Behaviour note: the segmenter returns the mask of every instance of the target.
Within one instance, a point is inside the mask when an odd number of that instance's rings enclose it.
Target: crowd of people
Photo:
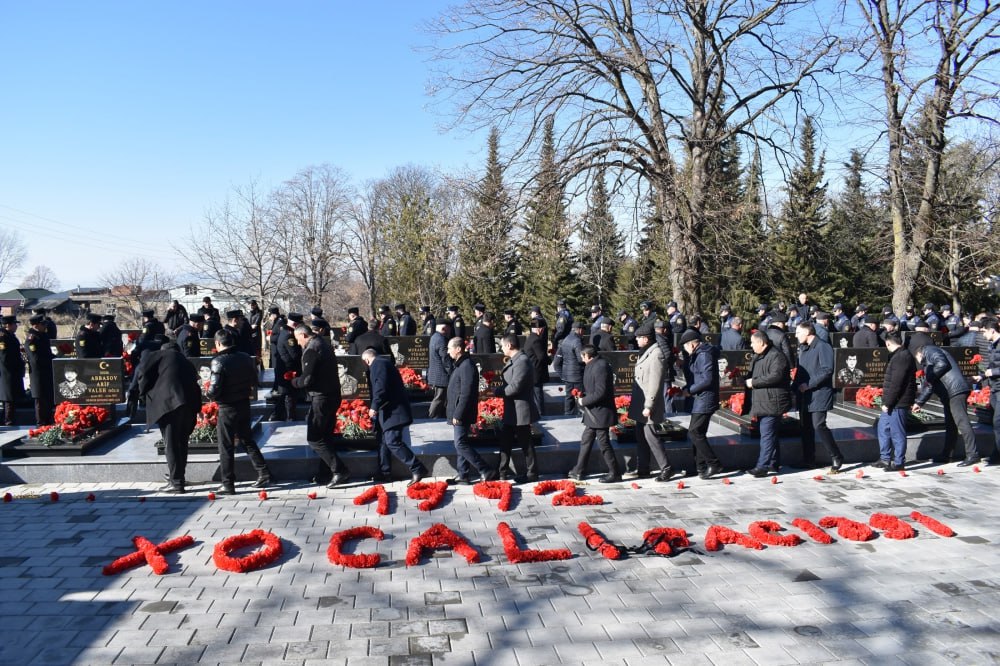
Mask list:
[[[540,307],[531,308],[525,325],[515,310],[504,310],[501,321],[482,304],[476,304],[474,321],[468,326],[456,305],[437,318],[426,305],[415,318],[404,305],[382,306],[370,322],[351,307],[340,343],[367,365],[371,395],[369,412],[380,448],[374,482],[390,479],[392,455],[409,468],[411,485],[429,473],[405,442],[404,430],[414,422],[410,402],[386,338],[399,335],[430,335],[427,381],[432,390],[429,416],[452,425],[458,473],[452,482],[466,484],[495,479],[538,480],[538,466],[531,426],[540,419],[550,365],[565,387],[564,414],[582,417],[579,457],[566,477],[582,479],[596,441],[607,470],[599,480],[608,484],[625,478],[611,444],[610,430],[618,421],[612,367],[601,353],[625,348],[637,351],[628,412],[636,431],[635,477],[667,481],[676,473],[657,431],[673,393],[687,400],[688,432],[699,476],[710,479],[723,468],[706,435],[711,417],[720,407],[719,351],[749,349],[753,354],[746,386],[750,411],[760,430],[760,453],[750,475],[762,477],[779,472],[778,425],[790,410],[798,411],[804,464],[814,467],[817,439],[830,457],[832,472],[840,469],[844,459],[826,422],[834,400],[832,334],[854,332],[851,347],[886,347],[888,354],[878,431],[881,458],[873,464],[891,471],[905,468],[906,415],[938,396],[945,416],[945,447],[935,461],[950,462],[960,436],[965,450],[960,466],[981,460],[965,404],[972,387],[944,346],[971,346],[981,351],[980,373],[971,380],[990,385],[997,447],[1000,451],[997,393],[1000,388],[1000,337],[996,316],[984,313],[974,317],[926,304],[920,317],[910,308],[898,315],[886,308],[878,319],[861,303],[850,318],[839,302],[826,314],[801,294],[796,303],[761,304],[751,327],[724,304],[715,334],[700,315],[685,316],[672,301],[661,316],[651,301],[642,301],[638,319],[623,309],[614,320],[595,304],[588,319],[574,317],[560,299],[551,331]],[[324,465],[317,478],[332,488],[352,478],[332,439],[342,390],[330,325],[318,307],[306,315],[270,307],[265,314],[253,300],[248,315],[236,308],[221,314],[207,297],[198,312],[190,315],[175,300],[162,321],[145,309],[142,328],[128,357],[135,368],[127,398],[145,401],[148,421],[161,427],[168,467],[166,492],[184,492],[186,452],[203,393],[219,404],[218,434],[223,494],[235,493],[234,449],[244,446],[258,475],[254,487],[267,488],[273,477],[250,432],[250,402],[256,394],[265,338],[274,375],[272,421],[296,420],[298,403],[308,401],[306,440]],[[38,424],[50,423],[53,407],[50,341],[55,327],[45,311],[34,312],[23,348],[15,336],[17,317],[4,317],[0,342],[0,396],[5,424],[11,425],[27,362]],[[494,395],[503,400],[499,466],[490,467],[469,441],[477,420],[482,378],[470,355],[496,353],[498,344],[505,361]],[[79,358],[122,356],[125,350],[113,315],[90,315],[75,337],[75,352]],[[213,353],[207,385],[202,387],[189,358],[201,356],[204,339]],[[525,469],[514,472],[513,448],[524,451]]]

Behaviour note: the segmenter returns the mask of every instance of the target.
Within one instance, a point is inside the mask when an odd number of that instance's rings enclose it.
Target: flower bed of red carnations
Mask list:
[[[111,412],[104,407],[92,406],[84,406],[69,402],[64,402],[57,406],[54,415],[54,424],[28,430],[27,436],[14,441],[4,447],[4,455],[11,457],[57,455],[81,455],[98,444],[112,431],[107,430],[111,423]]]
[[[749,409],[746,403],[746,390],[731,395],[720,403],[720,409],[713,415],[712,420],[737,431],[742,435],[755,438],[760,436],[759,423],[758,417],[745,414]],[[793,436],[800,434],[800,423],[798,419],[784,414],[779,421],[778,430],[778,436]]]
[[[636,442],[636,422],[628,417],[628,410],[631,403],[631,396],[616,396],[615,401],[616,411],[618,415],[618,423],[610,429],[619,443]],[[665,420],[660,423],[654,424],[655,435],[660,439],[675,441],[684,440],[687,436],[687,429],[671,420]],[[677,387],[669,387],[668,392],[672,391],[681,392]]]

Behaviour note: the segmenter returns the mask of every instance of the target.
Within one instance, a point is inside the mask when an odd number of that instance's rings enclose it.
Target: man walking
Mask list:
[[[591,450],[594,442],[598,443],[607,471],[600,479],[600,483],[612,483],[621,481],[621,471],[614,451],[610,444],[609,429],[616,423],[616,411],[614,401],[613,372],[608,361],[599,357],[595,348],[589,345],[582,348],[581,355],[584,363],[583,388],[582,394],[576,398],[583,413],[584,430],[581,436],[580,449],[576,464],[566,475],[575,480],[581,480],[587,472]]]
[[[830,344],[819,339],[812,323],[800,323],[796,328],[796,338],[799,343],[798,360],[793,388],[799,399],[799,414],[802,432],[803,458],[804,465],[808,468],[815,466],[815,443],[818,436],[831,458],[831,472],[838,473],[843,463],[843,457],[826,423],[828,411],[832,408],[834,396],[833,385],[833,351]]]
[[[456,337],[448,340],[447,351],[454,364],[449,380],[447,391],[447,407],[446,418],[453,427],[454,444],[456,451],[457,477],[453,480],[460,485],[470,485],[481,480],[492,480],[496,478],[496,473],[483,459],[470,443],[469,439],[471,427],[475,424],[478,418],[479,374],[478,369],[465,349],[464,342],[461,338]],[[473,469],[478,477],[473,479]]]
[[[770,338],[764,331],[755,331],[751,336],[750,345],[754,355],[751,365],[751,377],[746,380],[746,386],[752,390],[751,416],[758,417],[760,436],[760,449],[756,466],[748,472],[753,476],[759,478],[771,473],[777,473],[779,469],[780,454],[778,442],[778,428],[781,418],[791,407],[791,400],[788,388],[789,369],[787,359],[771,342]]]
[[[687,355],[684,366],[685,382],[684,396],[694,398],[690,423],[688,427],[688,436],[694,449],[695,461],[701,479],[707,479],[724,470],[721,463],[708,442],[707,433],[712,414],[719,408],[719,390],[718,347],[703,343],[700,332],[690,329],[681,334],[680,342]]]
[[[447,389],[452,368],[452,362],[447,351],[447,339],[445,333],[448,328],[448,322],[442,321],[436,324],[435,332],[431,337],[429,343],[429,356],[427,378],[427,382],[433,389],[433,396],[429,408],[428,417],[434,419],[445,418],[447,405]]]
[[[539,480],[534,445],[531,435],[531,424],[539,420],[539,411],[533,396],[534,374],[532,363],[526,354],[522,353],[517,335],[506,335],[501,341],[501,351],[508,360],[502,371],[502,384],[495,389],[495,396],[503,398],[504,408],[500,441],[499,477],[503,480],[513,477],[511,465],[512,449],[515,443],[523,450],[526,466],[525,473],[517,480],[531,482]]]
[[[884,377],[881,412],[877,426],[880,454],[880,460],[873,466],[890,471],[904,470],[906,449],[906,417],[915,400],[916,394],[916,362],[908,350],[903,347],[899,334],[890,332],[885,341],[889,356]]]
[[[674,473],[668,457],[652,426],[664,419],[664,395],[663,388],[664,366],[664,357],[659,345],[654,343],[653,327],[647,322],[640,325],[636,332],[636,340],[640,350],[639,357],[636,361],[628,417],[636,422],[636,442],[637,474],[640,479],[650,476],[650,452],[656,460],[660,470],[655,480],[659,482],[667,482]]]
[[[391,481],[391,456],[395,456],[409,468],[412,476],[408,486],[420,482],[428,471],[404,441],[404,431],[413,421],[409,400],[399,370],[387,358],[377,355],[373,349],[365,349],[360,356],[369,369],[369,382],[371,394],[369,414],[375,424],[376,438],[379,443],[378,462],[379,470],[372,479],[377,482]]]

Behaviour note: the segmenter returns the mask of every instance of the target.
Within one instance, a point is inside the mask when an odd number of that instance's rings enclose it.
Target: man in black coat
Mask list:
[[[9,315],[2,318],[2,328],[0,328],[0,405],[2,409],[0,416],[0,425],[10,426],[14,425],[16,404],[22,400],[24,395],[24,386],[25,366],[23,358],[21,345],[15,334],[18,324],[16,316]]]
[[[771,343],[771,339],[765,332],[757,331],[751,335],[750,345],[754,353],[751,365],[751,377],[746,380],[746,387],[752,390],[751,415],[758,418],[760,434],[760,449],[756,466],[748,472],[753,476],[760,478],[779,471],[780,455],[778,443],[778,429],[781,417],[791,409],[791,398],[788,390],[790,369],[786,357]]]
[[[549,359],[547,352],[547,337],[543,320],[534,317],[530,324],[530,332],[525,341],[524,348],[525,353],[529,356],[532,362],[534,371],[534,380],[533,391],[536,404],[540,412],[544,412],[544,385],[549,379],[548,367]]]
[[[425,305],[420,307],[422,321],[421,322],[421,334],[425,336],[429,336],[433,334],[436,326],[436,319],[432,313],[430,306]]]
[[[467,337],[467,333],[465,323],[457,305],[452,305],[447,308],[447,316],[450,322],[454,336],[462,338],[463,340]]]
[[[473,342],[473,349],[475,354],[489,354],[496,353],[495,322],[495,318],[494,314],[490,312],[484,313],[480,322],[474,333]]]
[[[553,330],[552,340],[553,348],[557,349],[561,341],[569,335],[574,319],[572,315],[567,308],[567,304],[564,298],[557,301],[557,310],[554,329]]]
[[[103,353],[103,345],[99,330],[102,319],[100,315],[93,313],[88,313],[86,324],[80,328],[76,336],[75,341],[76,357],[81,359],[86,358],[101,358]]]
[[[975,436],[967,410],[967,401],[971,388],[952,355],[932,343],[916,350],[915,357],[924,372],[924,382],[911,409],[915,414],[929,400],[932,394],[939,398],[944,408],[945,424],[945,443],[942,453],[932,460],[939,463],[950,462],[958,435],[962,436],[965,457],[958,466],[970,466],[980,462]]]
[[[990,404],[993,409],[993,431],[995,442],[994,456],[1000,454],[1000,324],[997,320],[992,318],[982,322],[982,337],[988,346],[983,350],[984,363],[981,367],[981,373],[973,378],[978,382],[987,381],[990,389]]]
[[[884,377],[881,412],[877,426],[880,451],[880,459],[874,466],[890,471],[904,470],[907,438],[906,431],[906,417],[915,400],[916,394],[916,362],[908,350],[903,347],[899,333],[889,333],[886,338],[886,346],[889,356]]]
[[[370,348],[374,349],[379,355],[391,355],[391,349],[387,340],[377,329],[367,329],[354,338],[350,343],[348,349],[350,355],[360,355],[365,349]]]
[[[406,308],[405,304],[400,304],[395,305],[395,310],[398,320],[398,335],[403,336],[415,336],[417,333],[417,324],[413,317]]]
[[[382,305],[379,309],[379,313],[378,332],[384,337],[394,337],[398,335],[398,329],[396,320],[393,317],[388,305]]]
[[[626,349],[637,350],[637,344],[635,338],[635,332],[639,325],[625,309],[618,312],[618,318],[622,328],[623,343]]]
[[[584,363],[581,354],[583,346],[582,336],[586,327],[585,322],[578,320],[573,323],[570,334],[563,338],[557,349],[553,362],[554,370],[559,373],[564,385],[565,396],[564,415],[574,415],[578,413],[578,404],[572,394],[573,390],[583,390]]]
[[[852,340],[852,347],[857,348],[874,348],[882,346],[882,342],[877,333],[878,325],[878,320],[869,314],[859,319],[859,327]]]
[[[52,367],[53,355],[51,349],[51,345],[43,315],[34,315],[29,320],[30,327],[25,341],[24,348],[29,368],[29,378],[31,394],[35,404],[35,412],[37,426],[53,424],[54,394]]]
[[[285,326],[285,319],[281,316],[279,307],[271,305],[268,309],[268,321],[265,325],[264,330],[264,335],[267,340],[269,352],[269,367],[274,368],[277,352],[276,348],[278,331]]]
[[[815,443],[818,436],[831,458],[831,471],[837,473],[843,464],[843,457],[826,422],[827,414],[832,407],[834,398],[833,381],[833,351],[831,345],[819,339],[812,323],[800,323],[796,328],[796,337],[799,343],[798,357],[793,388],[798,395],[798,408],[802,432],[803,462],[807,468],[815,466]]]
[[[122,357],[124,349],[124,345],[121,331],[115,322],[115,315],[111,314],[107,314],[103,316],[99,334],[101,340],[102,352],[102,357],[111,357],[118,358]]]
[[[478,419],[479,373],[475,363],[464,349],[463,339],[455,337],[447,342],[447,352],[454,364],[447,389],[447,405],[446,418],[453,427],[454,442],[456,453],[457,477],[452,481],[461,485],[469,485],[482,480],[494,480],[498,474],[483,459],[469,442],[470,430]],[[479,478],[473,479],[473,469]]]
[[[602,316],[599,321],[599,327],[598,332],[591,337],[590,344],[594,346],[599,352],[604,351],[615,351],[614,340],[612,332],[613,324],[612,320],[608,317]]]
[[[275,404],[275,410],[270,420],[274,421],[297,420],[296,406],[298,399],[298,392],[290,381],[301,372],[301,350],[293,334],[294,327],[302,324],[303,314],[290,312],[285,325],[279,330],[276,342],[276,358],[274,368],[274,386],[273,393]]]
[[[176,333],[180,326],[188,321],[189,317],[186,308],[175,299],[169,307],[165,314],[164,321],[165,329]]]
[[[216,492],[229,495],[236,495],[235,484],[236,478],[234,456],[237,441],[244,447],[257,474],[257,479],[251,486],[255,488],[265,488],[271,483],[271,475],[265,460],[251,433],[251,421],[250,400],[258,385],[258,372],[253,358],[237,350],[231,334],[223,329],[214,336],[216,353],[211,363],[211,378],[206,394],[219,405],[217,431],[222,483]]]
[[[291,379],[292,386],[305,391],[310,402],[307,418],[306,441],[332,473],[332,477],[326,487],[333,488],[349,479],[349,469],[337,454],[332,440],[337,411],[341,402],[341,391],[337,361],[331,345],[325,337],[316,334],[303,324],[294,329],[295,340],[302,349],[301,364],[301,375]],[[323,469],[316,478],[324,478],[327,472]]]
[[[503,313],[505,321],[504,336],[509,335],[514,335],[519,336],[523,334],[523,327],[515,310],[511,309],[505,309]]]
[[[130,389],[129,401],[133,402],[140,398],[145,399],[147,424],[155,423],[159,427],[164,444],[164,452],[168,470],[167,483],[159,492],[185,493],[185,474],[188,451],[188,440],[195,427],[197,416],[201,407],[201,393],[195,368],[179,350],[175,343],[165,343],[157,350],[149,349],[144,353]]]
[[[766,331],[772,345],[785,355],[789,368],[795,367],[795,357],[788,340],[787,331],[787,318],[784,313],[776,312],[771,315],[771,322]]]
[[[201,355],[201,348],[200,344],[201,330],[204,324],[204,316],[197,313],[189,316],[188,322],[180,326],[177,332],[176,342],[183,355],[188,358],[199,358]]]
[[[45,332],[48,336],[50,341],[54,340],[58,337],[57,330],[57,326],[54,321],[48,315],[48,310],[45,308],[37,308],[33,310],[33,314],[43,316],[45,324]]]
[[[252,351],[252,355],[259,361],[262,353],[262,336],[263,312],[256,300],[251,300],[248,314],[245,320],[250,330],[250,347]]]
[[[448,340],[446,336],[448,324],[443,321],[437,323],[435,332],[429,340],[427,382],[433,389],[433,396],[429,406],[428,417],[432,419],[446,418],[447,408],[447,389],[452,368],[452,360],[448,354],[447,347]]]
[[[408,486],[420,482],[428,471],[404,441],[404,431],[413,421],[408,395],[399,372],[393,363],[383,356],[378,356],[374,350],[366,348],[361,355],[363,360],[368,367],[369,383],[371,394],[369,414],[375,424],[376,438],[379,443],[378,462],[379,470],[372,479],[377,482],[391,481],[391,456],[394,456],[407,466],[412,476]]]
[[[733,316],[729,318],[728,326],[723,328],[720,337],[720,346],[723,351],[740,351],[748,349],[747,343],[743,336],[743,321],[741,317],[737,316]]]
[[[608,472],[598,480],[602,483],[613,483],[621,481],[621,470],[610,442],[609,430],[616,422],[617,415],[614,400],[613,374],[610,364],[604,359],[599,357],[595,348],[589,345],[582,348],[581,355],[584,365],[582,394],[575,398],[583,412],[584,430],[581,436],[580,449],[576,464],[566,475],[572,479],[580,481],[587,472],[591,450],[595,439],[598,444]]]
[[[347,309],[348,323],[348,328],[345,339],[349,346],[356,338],[368,330],[368,325],[364,318],[360,316],[358,307],[351,307]]]

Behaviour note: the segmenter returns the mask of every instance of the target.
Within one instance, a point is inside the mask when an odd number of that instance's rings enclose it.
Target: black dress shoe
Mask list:
[[[836,472],[840,470],[843,464],[843,458],[840,456],[831,456],[831,465],[830,467],[832,471]]]
[[[409,487],[415,485],[423,480],[424,476],[422,472],[412,473],[411,481],[406,486]]]
[[[699,473],[700,478],[704,479],[708,479],[717,474],[723,471],[722,465],[709,465],[706,469]]]
[[[599,478],[597,482],[604,484],[617,483],[622,481],[622,478],[619,476],[606,475]]]
[[[325,487],[332,489],[341,484],[349,480],[349,473],[339,473],[333,475],[330,481]]]
[[[876,462],[871,464],[872,467],[880,469],[885,469],[891,465],[890,461],[880,459],[880,460]]]
[[[176,485],[172,483],[168,483],[157,490],[157,491],[162,493],[181,494],[185,494],[185,489],[183,484]]]
[[[759,467],[751,468],[747,473],[757,478],[762,478],[768,476],[768,469]]]
[[[251,484],[251,487],[261,489],[266,488],[271,485],[271,479],[269,475],[264,475],[259,477],[255,482]]]
[[[447,479],[447,485],[456,485],[467,486],[472,485],[479,480],[472,480],[459,476]]]
[[[496,471],[491,470],[484,474],[482,478],[486,481],[494,481],[498,480],[499,476]]]
[[[223,483],[215,489],[215,492],[219,494],[230,495],[237,495],[236,490],[234,485],[232,484]]]
[[[670,467],[661,470],[654,480],[657,482],[667,482],[674,474],[674,470]]]
[[[572,470],[566,473],[567,478],[577,481],[582,481],[582,475]]]
[[[889,472],[896,472],[905,470],[905,465],[897,465],[890,462],[884,469],[884,471]]]
[[[957,464],[957,467],[967,467],[979,464],[980,460],[977,458],[975,459],[965,459]]]
[[[371,476],[370,479],[373,483],[381,484],[379,483],[389,483],[393,481],[391,475],[387,475],[379,473],[377,473]]]

